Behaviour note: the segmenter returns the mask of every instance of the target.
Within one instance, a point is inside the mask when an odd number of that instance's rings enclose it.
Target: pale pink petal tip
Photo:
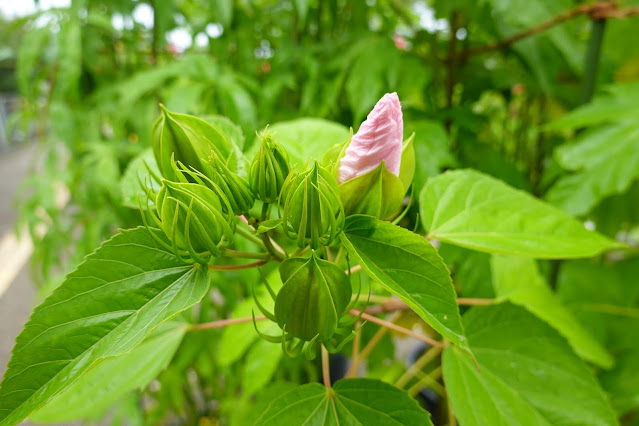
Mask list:
[[[353,136],[344,156],[340,161],[339,171],[339,182],[342,183],[364,174],[378,167],[381,162],[385,161],[386,168],[398,177],[400,168],[403,139],[403,119],[400,102],[396,93],[387,93],[379,100],[360,127],[357,133]]]

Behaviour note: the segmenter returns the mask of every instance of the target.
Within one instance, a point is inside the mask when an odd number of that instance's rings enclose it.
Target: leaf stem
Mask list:
[[[270,254],[281,262],[287,258],[287,256],[283,249],[279,246],[276,248],[274,243],[268,234],[269,233],[260,234],[261,239],[263,242],[266,249]]]
[[[214,270],[220,270],[224,271],[237,270],[248,269],[258,267],[268,263],[268,260],[264,259],[258,261],[246,264],[232,265],[208,265],[209,269]]]
[[[440,347],[444,347],[443,343],[430,337],[422,335],[413,331],[373,316],[355,309],[350,309],[349,314],[353,316],[359,316],[361,313],[361,318],[398,332],[407,335],[431,345],[432,346]]]
[[[372,337],[364,348],[359,354],[357,359],[357,363],[353,362],[353,363],[347,372],[345,377],[355,377],[357,371],[358,365],[362,360],[366,359],[383,337],[388,331],[388,328],[380,327],[378,331]]]
[[[189,330],[195,331],[199,330],[212,329],[218,328],[230,325],[239,324],[245,323],[254,321],[252,315],[251,317],[247,317],[233,318],[204,323],[192,325]],[[267,319],[264,315],[254,317],[256,321],[261,321]]]
[[[400,378],[396,381],[395,386],[399,388],[403,388],[411,379],[429,363],[439,355],[442,351],[442,347],[432,347],[422,354],[406,371]]]
[[[248,240],[265,249],[267,249],[266,248],[263,242],[260,238],[249,231],[240,226],[236,226],[236,233],[240,235]]]
[[[441,384],[436,381],[441,377],[442,373],[442,369],[441,365],[433,370],[427,374],[423,374],[421,378],[406,391],[412,398],[422,389],[427,386],[433,389],[437,393],[441,395],[445,394],[445,390]]]
[[[497,300],[490,298],[461,298],[461,297],[456,299],[459,305],[482,306],[486,306],[494,304]]]
[[[357,321],[356,325],[355,323],[356,334],[353,340],[352,355],[352,364],[345,376],[345,378],[356,377],[359,363],[359,354],[361,342],[361,327],[360,329],[361,322]]]
[[[251,252],[239,251],[228,249],[223,249],[223,255],[226,257],[233,258],[256,259],[268,259],[271,255],[268,253],[257,253]]]
[[[322,370],[323,378],[323,382],[326,388],[330,389],[331,387],[330,373],[329,356],[327,349],[322,344],[321,347]]]

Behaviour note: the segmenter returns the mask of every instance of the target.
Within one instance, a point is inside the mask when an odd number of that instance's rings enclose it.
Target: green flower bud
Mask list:
[[[170,112],[161,104],[162,114],[154,124],[152,130],[152,147],[160,172],[164,178],[175,181],[176,177],[172,165],[172,159],[209,176],[211,166],[206,160],[210,155],[212,151],[223,158],[231,151],[231,144],[218,129],[205,121],[192,116]]]
[[[344,225],[345,218],[336,179],[328,170],[322,167],[315,161],[312,168],[301,173],[294,172],[290,174],[285,183],[282,190],[281,202],[284,207],[282,216],[285,230],[292,238],[296,238],[298,246],[303,249],[309,243],[312,249],[317,249],[320,243],[324,245],[329,245],[341,231]]]
[[[246,180],[230,170],[218,156],[213,151],[208,159],[211,166],[211,180],[216,183],[227,198],[235,215],[241,215],[247,213],[253,205],[255,201],[255,197],[247,181]]]
[[[185,182],[173,182],[163,179],[161,188],[156,197],[156,204],[159,223],[167,236],[172,242],[175,250],[187,250],[193,259],[201,263],[207,263],[210,256],[217,256],[221,254],[220,248],[230,243],[233,233],[231,225],[233,217],[231,213],[224,214],[224,206],[228,205],[228,201],[222,198],[209,187],[197,183]]]
[[[265,132],[260,138],[260,147],[251,165],[250,178],[250,185],[256,197],[266,203],[273,203],[277,202],[281,189],[290,169],[288,160],[288,156],[284,148],[273,139],[271,134]]]
[[[305,341],[310,341],[319,335],[319,341],[325,342],[332,337],[338,326],[339,321],[350,301],[352,294],[352,288],[348,277],[343,270],[333,263],[320,259],[313,251],[310,258],[290,258],[281,263],[279,270],[284,284],[277,295],[275,303],[275,317],[280,327],[291,335]]]

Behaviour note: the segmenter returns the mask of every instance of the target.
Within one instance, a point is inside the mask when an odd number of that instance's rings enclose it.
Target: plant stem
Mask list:
[[[424,374],[418,381],[407,390],[407,392],[412,398],[422,389],[426,386],[430,387],[436,392],[441,395],[445,394],[445,389],[437,381],[441,376],[443,367],[439,366],[427,374]]]
[[[422,354],[413,365],[410,366],[403,375],[399,378],[395,384],[395,386],[399,388],[403,388],[415,375],[442,352],[442,347],[432,347]]]
[[[274,257],[280,261],[284,261],[287,257],[286,253],[280,248],[278,251],[267,232],[259,235],[262,240],[267,251]]]
[[[240,235],[250,241],[254,243],[262,248],[266,249],[266,247],[263,242],[259,237],[239,226],[237,226],[236,229],[236,233]]]
[[[197,324],[190,327],[190,331],[194,331],[208,329],[213,329],[222,327],[230,325],[239,324],[245,323],[254,321],[252,315],[251,317],[232,318],[205,323]],[[264,316],[256,316],[255,321],[261,321],[268,319]]]
[[[588,49],[586,54],[584,72],[581,102],[583,104],[589,103],[593,95],[595,89],[597,73],[600,60],[601,49],[604,33],[606,20],[604,19],[596,19],[592,21],[592,30],[588,45]]]
[[[224,249],[222,254],[226,257],[233,258],[256,259],[268,259],[271,255],[268,253],[257,253],[251,252],[239,251],[228,249]]]
[[[352,365],[346,373],[345,378],[356,377],[359,363],[359,353],[361,342],[361,331],[360,326],[362,322],[358,321],[355,325],[355,329],[357,329],[355,337],[353,341],[352,354]]]
[[[392,323],[362,312],[355,309],[350,309],[349,314],[353,316],[359,316],[361,313],[361,318],[398,332],[402,333],[429,344],[433,346],[444,347],[443,343],[432,338],[427,336],[422,335],[413,331],[397,325]]]
[[[388,328],[380,327],[378,331],[375,333],[371,339],[360,353],[357,359],[357,365],[354,361],[353,363],[347,372],[345,376],[348,377],[355,377],[358,367],[359,363],[363,360],[367,358],[372,351],[381,340],[386,333],[388,332]]]
[[[339,249],[334,262],[335,263],[339,265],[344,259],[345,255],[346,255],[346,251],[343,245],[339,247]]]
[[[322,344],[321,346],[322,369],[323,378],[323,382],[326,388],[331,389],[330,369],[329,360],[329,355],[327,350]]]
[[[489,298],[460,298],[462,297],[456,299],[459,305],[482,306],[486,306],[491,305],[495,303],[495,299]]]
[[[607,18],[622,18],[639,14],[639,7],[630,7],[623,9],[618,9],[614,1],[605,1],[591,4],[581,4],[574,8],[563,12],[548,20],[528,29],[522,31],[512,36],[494,43],[491,43],[462,51],[454,58],[448,57],[447,60],[463,60],[475,55],[503,49],[525,38],[542,32],[556,25],[584,14],[589,15],[594,19],[599,20]]]
[[[237,270],[248,269],[258,267],[266,264],[269,260],[261,260],[247,264],[233,265],[208,265],[209,269],[216,270],[224,270],[222,271]]]

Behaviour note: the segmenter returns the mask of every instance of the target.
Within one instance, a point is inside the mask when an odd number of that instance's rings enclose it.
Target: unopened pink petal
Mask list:
[[[342,183],[364,174],[378,167],[381,162],[385,160],[385,165],[390,172],[398,176],[400,171],[403,137],[403,119],[399,99],[396,93],[391,93],[385,95],[380,99],[361,126],[358,132],[353,136],[344,156],[340,161],[339,172],[339,182]]]

